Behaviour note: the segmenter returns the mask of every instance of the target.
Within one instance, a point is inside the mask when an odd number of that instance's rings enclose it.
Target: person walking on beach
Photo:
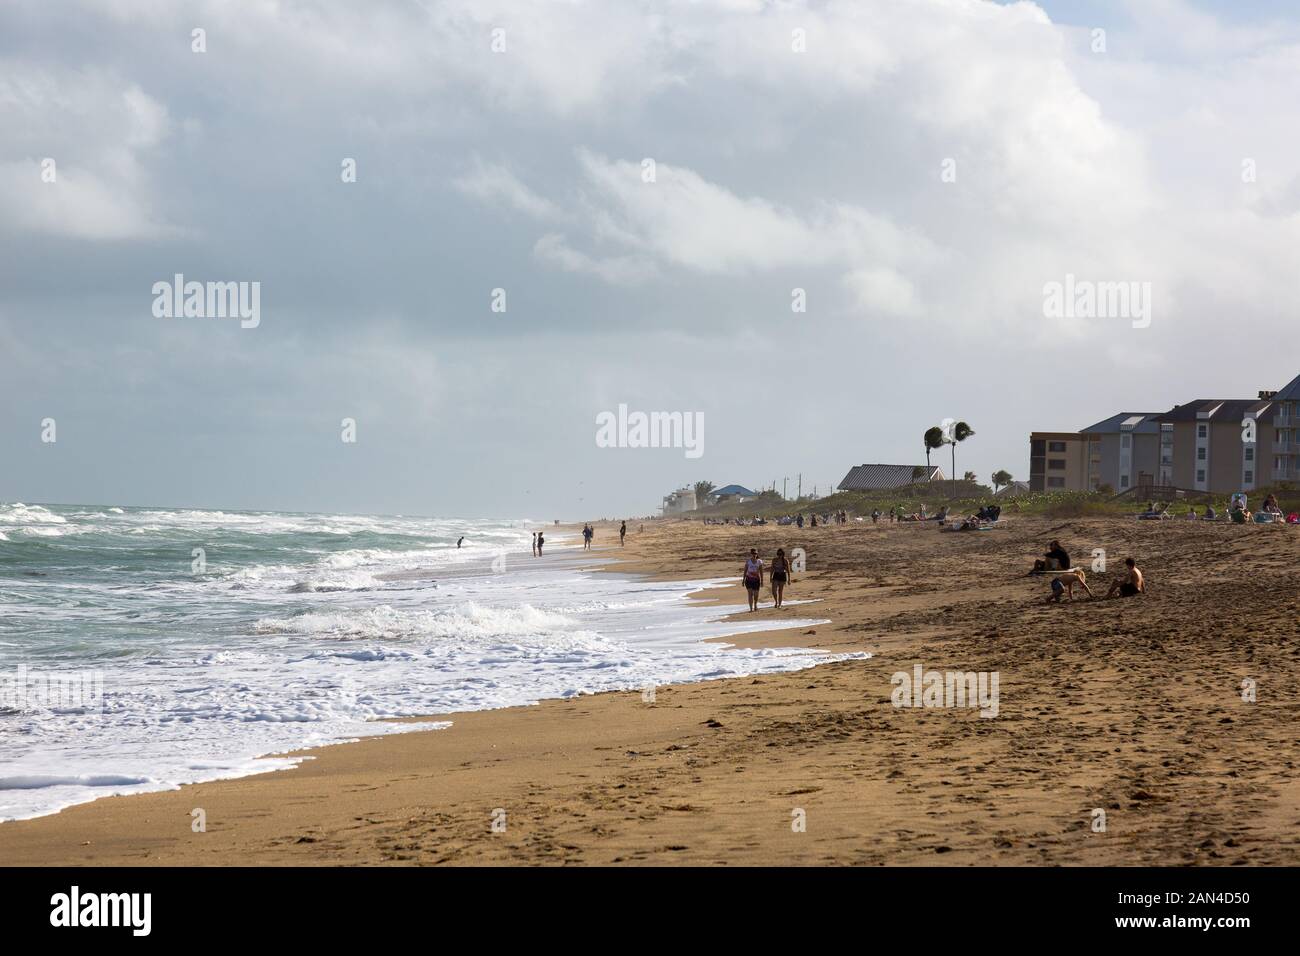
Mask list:
[[[624,546],[624,541],[627,531],[626,521],[624,520],[621,524],[619,531],[620,545],[621,547]]]
[[[1115,596],[1117,592],[1122,597],[1136,596],[1145,592],[1144,574],[1137,567],[1133,558],[1129,557],[1124,560],[1128,572],[1119,580],[1113,582],[1106,596],[1110,598]]]
[[[590,550],[594,532],[593,531],[589,524],[584,524],[583,534],[584,542],[584,550]]]
[[[535,558],[538,553],[538,542],[537,544],[538,533],[533,531],[532,536],[532,553]]]
[[[770,579],[775,608],[780,609],[783,604],[783,594],[790,573],[791,567],[783,548],[778,548],[776,555],[771,568]]]
[[[542,554],[544,542],[544,533],[539,531],[536,536],[536,556],[540,557]]]
[[[743,570],[743,579],[747,592],[749,609],[752,613],[758,609],[759,594],[762,584],[764,565],[759,557],[756,549],[751,548],[749,555]]]

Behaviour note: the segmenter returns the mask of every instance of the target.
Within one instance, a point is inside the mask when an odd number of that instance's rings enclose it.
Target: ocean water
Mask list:
[[[722,623],[719,619],[734,608],[703,608],[685,598],[690,591],[719,582],[665,583],[588,570],[594,559],[549,534],[545,558],[532,558],[529,535],[541,522],[33,505],[0,503],[0,820],[36,816],[110,794],[147,791],[294,765],[293,758],[256,759],[310,746],[431,726],[374,722],[379,718],[503,707],[593,692],[803,668],[831,658],[800,649],[748,650],[703,640],[773,627],[765,622]],[[781,626],[821,623],[806,617]]]

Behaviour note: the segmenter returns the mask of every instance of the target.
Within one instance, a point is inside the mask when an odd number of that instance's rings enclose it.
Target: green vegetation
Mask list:
[[[1128,496],[1117,499],[1110,493],[1071,491],[1034,492],[996,497],[988,486],[967,481],[916,484],[890,491],[862,492],[842,492],[816,499],[788,500],[769,490],[752,501],[714,506],[691,513],[691,517],[736,518],[764,517],[770,519],[789,514],[827,514],[844,510],[855,516],[868,516],[876,508],[886,515],[891,507],[910,513],[918,512],[923,502],[931,515],[946,504],[954,515],[971,514],[986,504],[995,503],[1001,506],[1004,515],[1039,515],[1047,517],[1131,516],[1146,508],[1148,501]],[[1276,495],[1283,513],[1300,512],[1300,493],[1289,483],[1248,493],[1251,509],[1257,509],[1270,491]],[[1192,506],[1201,514],[1204,510],[1204,500],[1189,497],[1170,501],[1170,514],[1181,519]],[[1213,497],[1216,509],[1222,514],[1226,511],[1228,494]]]

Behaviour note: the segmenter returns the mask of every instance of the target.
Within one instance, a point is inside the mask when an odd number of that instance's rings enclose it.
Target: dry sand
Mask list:
[[[721,527],[649,521],[618,554],[643,573],[686,578],[737,574],[747,548],[806,547],[808,566],[786,596],[821,603],[757,612],[764,617],[817,615],[834,621],[809,633],[782,631],[746,637],[748,643],[869,651],[875,656],[787,674],[659,688],[651,705],[637,692],[605,694],[498,711],[454,715],[451,729],[377,738],[320,749],[296,769],[155,794],[108,798],[44,818],[0,825],[0,864],[424,864],[580,863],[717,864],[1300,864],[1300,788],[1295,736],[1300,705],[1299,528],[1131,520],[1010,517],[994,532],[941,533],[932,525],[852,524],[819,529]],[[1150,594],[1131,599],[1046,606],[1047,581],[1021,576],[1051,536],[1088,564],[1093,548],[1106,548],[1111,573],[1088,576],[1103,591],[1130,553],[1147,572]],[[904,709],[891,706],[891,674],[926,669],[999,672],[999,716],[983,720],[974,709]],[[740,585],[707,598],[744,605]],[[193,808],[206,811],[207,832],[191,832]],[[1257,681],[1257,702],[1242,701],[1242,680]],[[1094,809],[1105,809],[1106,832],[1093,832]],[[491,829],[497,808],[505,810],[505,833]]]

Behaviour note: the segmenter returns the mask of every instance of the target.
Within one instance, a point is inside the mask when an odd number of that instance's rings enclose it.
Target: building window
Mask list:
[[[1121,475],[1120,480],[1120,488],[1127,488],[1129,485],[1129,475]]]
[[[1254,472],[1251,470],[1246,470],[1244,473],[1244,482],[1247,484],[1253,484],[1254,480]]]
[[[1048,459],[1048,470],[1064,470],[1066,467],[1066,461],[1062,459]]]
[[[1196,481],[1199,483],[1204,483],[1206,479],[1206,474],[1205,470],[1201,469],[1196,471]]]
[[[1121,448],[1129,448],[1131,445],[1131,436],[1126,434],[1121,437]]]
[[[1247,446],[1245,449],[1245,460],[1248,462],[1252,462],[1254,459],[1254,451],[1255,451],[1253,447]]]
[[[1060,488],[1064,487],[1065,482],[1064,478],[1058,477],[1049,477],[1047,480],[1048,487]]]
[[[1207,449],[1204,447],[1199,447],[1197,450],[1197,461],[1205,461],[1207,457]]]
[[[1066,443],[1063,441],[1052,441],[1048,443],[1048,451],[1054,453],[1064,453],[1066,450]]]
[[[1198,438],[1207,438],[1207,429],[1209,427],[1205,424],[1199,424],[1197,431]]]

